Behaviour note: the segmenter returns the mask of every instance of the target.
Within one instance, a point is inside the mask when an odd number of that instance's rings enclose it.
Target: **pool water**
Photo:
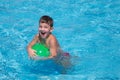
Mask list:
[[[120,0],[66,0],[62,1],[58,0],[0,0],[0,80],[119,80],[120,78]],[[61,46],[64,51],[69,52],[72,57],[71,62],[74,65],[69,69],[67,70],[66,74],[61,74],[62,66],[55,64],[52,60],[42,61],[38,61],[30,60],[26,51],[26,47],[36,33],[38,33],[38,19],[43,15],[47,15],[51,16],[54,20],[54,29],[53,33],[57,38]]]

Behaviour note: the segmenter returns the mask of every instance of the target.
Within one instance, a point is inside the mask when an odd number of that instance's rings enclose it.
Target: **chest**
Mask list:
[[[50,47],[49,43],[50,45],[50,40],[48,39],[44,40],[40,39],[38,39],[38,43],[40,43],[45,45],[47,45],[45,46],[49,48]]]

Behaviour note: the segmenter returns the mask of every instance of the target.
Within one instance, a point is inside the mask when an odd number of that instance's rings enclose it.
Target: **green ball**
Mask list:
[[[49,50],[45,45],[38,43],[34,44],[32,47],[32,49],[35,50],[37,55],[42,57],[46,57],[50,56],[50,54]]]

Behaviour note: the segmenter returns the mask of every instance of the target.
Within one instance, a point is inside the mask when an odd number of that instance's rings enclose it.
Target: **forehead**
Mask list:
[[[46,23],[40,23],[40,26],[50,26]]]

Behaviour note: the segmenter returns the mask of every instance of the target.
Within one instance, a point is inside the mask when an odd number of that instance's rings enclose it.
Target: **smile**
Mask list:
[[[45,32],[39,32],[43,35],[45,35],[47,33]]]
[[[46,38],[47,36],[47,32],[44,32],[40,31],[39,34],[40,34],[42,38]]]

